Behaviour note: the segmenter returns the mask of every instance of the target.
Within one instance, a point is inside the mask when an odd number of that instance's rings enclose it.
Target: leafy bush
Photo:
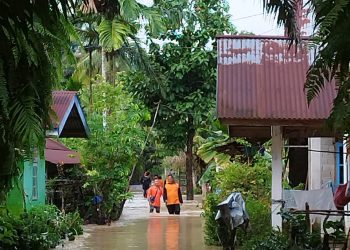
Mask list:
[[[205,233],[205,243],[208,245],[220,245],[220,241],[218,237],[218,224],[215,219],[216,213],[217,213],[217,209],[216,207],[219,202],[219,196],[213,193],[209,193],[207,196],[204,206],[204,211],[203,215],[205,219],[204,231]]]
[[[232,192],[240,192],[244,198],[250,197],[261,201],[266,204],[269,204],[270,197],[271,183],[271,172],[270,163],[260,157],[253,165],[244,164],[237,162],[233,163],[222,171],[217,174],[217,178],[218,186],[222,191],[222,195],[225,197]]]
[[[217,204],[224,200],[227,196],[233,192],[241,192],[246,203],[246,208],[250,217],[250,228],[247,233],[239,229],[237,230],[237,244],[241,245],[244,249],[251,249],[251,247],[257,239],[261,239],[262,236],[266,236],[266,232],[271,232],[270,198],[271,176],[270,163],[260,158],[256,158],[253,166],[236,162],[231,164],[220,172],[215,174],[214,180],[211,180],[213,188],[221,191],[217,194],[208,194],[204,209],[205,225],[205,240],[207,245],[220,245],[220,241],[217,235],[222,235],[222,230],[219,225],[215,220],[215,216],[217,212]]]
[[[85,141],[71,140],[69,146],[78,149],[82,156],[82,160],[86,170],[86,181],[83,186],[91,195],[87,202],[89,209],[87,216],[90,222],[95,222],[99,224],[103,224],[108,220],[112,220],[116,219],[120,216],[125,199],[130,198],[131,194],[127,192],[129,180],[132,170],[136,163],[143,147],[147,132],[144,126],[146,121],[150,120],[150,114],[142,105],[137,103],[124,89],[122,84],[113,85],[105,82],[101,79],[97,79],[98,84],[93,84],[93,103],[91,107],[88,111],[88,121],[91,133],[89,139]],[[82,91],[81,100],[84,105],[89,105],[89,89],[84,87]],[[95,195],[101,196],[104,200],[99,204],[98,211],[91,201]]]
[[[242,246],[242,248],[247,250],[251,249],[252,243],[266,235],[266,232],[271,232],[271,212],[269,204],[248,196],[246,199],[246,208],[248,212],[250,219],[250,226],[248,232],[246,233],[240,230],[238,231],[237,238],[237,243]]]
[[[5,215],[0,218],[0,240],[0,249],[13,249],[44,250],[52,248],[62,243],[64,238],[74,239],[74,235],[78,235],[83,233],[82,226],[82,220],[78,213],[74,213],[65,215],[62,213],[54,206],[45,205],[45,206],[34,207],[28,212],[23,214],[19,217],[14,217],[10,215]]]
[[[256,239],[256,243],[250,248],[248,249],[253,250],[285,250],[289,249],[289,242],[287,237],[281,233],[277,231],[270,231],[270,232],[264,240],[260,241]]]
[[[18,238],[17,232],[11,222],[12,220],[13,219],[5,216],[5,215],[1,215],[3,216],[0,216],[0,249],[9,249],[17,242]]]

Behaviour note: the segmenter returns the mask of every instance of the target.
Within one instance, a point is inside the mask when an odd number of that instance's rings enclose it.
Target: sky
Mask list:
[[[232,23],[237,27],[238,32],[245,31],[252,32],[257,35],[283,35],[283,29],[277,27],[274,20],[271,16],[267,16],[263,14],[262,1],[260,0],[228,0],[230,7],[230,14],[232,17]]]

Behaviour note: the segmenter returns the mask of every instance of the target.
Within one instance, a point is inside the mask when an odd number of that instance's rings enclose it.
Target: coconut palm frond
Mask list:
[[[110,52],[118,49],[121,48],[127,37],[133,33],[130,24],[120,19],[114,18],[113,20],[105,19],[102,20],[99,26],[99,32],[100,42],[106,51]]]
[[[263,7],[266,13],[274,15],[276,19],[278,25],[285,27],[286,33],[290,38],[292,42],[299,43],[301,34],[300,35],[300,30],[298,26],[297,18],[299,5],[301,0],[263,0]]]
[[[28,146],[33,148],[39,146],[41,141],[43,140],[43,136],[40,136],[43,132],[42,126],[43,122],[40,116],[35,112],[38,108],[33,97],[27,96],[21,96],[20,99],[13,100],[10,108],[11,120],[11,125],[15,134],[16,134],[17,139],[24,143],[29,142]]]

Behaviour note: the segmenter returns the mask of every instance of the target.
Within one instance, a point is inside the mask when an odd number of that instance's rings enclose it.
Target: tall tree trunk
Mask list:
[[[105,51],[102,47],[101,54],[102,59],[101,70],[101,74],[105,81],[106,79],[107,81],[107,73],[108,69],[107,56]]]
[[[187,143],[186,144],[186,195],[187,200],[193,200],[194,198],[193,177],[192,179],[193,173],[193,141],[195,133],[194,125],[193,122],[193,118],[190,114],[188,117]]]
[[[93,107],[93,97],[92,82],[92,78],[91,80],[92,76],[92,50],[90,46],[89,51],[89,110],[91,115]]]

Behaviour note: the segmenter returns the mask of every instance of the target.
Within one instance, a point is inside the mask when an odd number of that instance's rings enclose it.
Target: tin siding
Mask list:
[[[309,107],[308,105],[304,88],[307,70],[315,55],[314,51],[309,52],[305,41],[296,53],[294,48],[288,49],[290,42],[286,39],[270,37],[220,37],[218,40],[218,73],[217,96],[217,109],[219,118],[237,119],[304,120],[315,120],[326,119],[329,115],[336,92],[333,84],[327,84],[318,97],[313,100]]]

